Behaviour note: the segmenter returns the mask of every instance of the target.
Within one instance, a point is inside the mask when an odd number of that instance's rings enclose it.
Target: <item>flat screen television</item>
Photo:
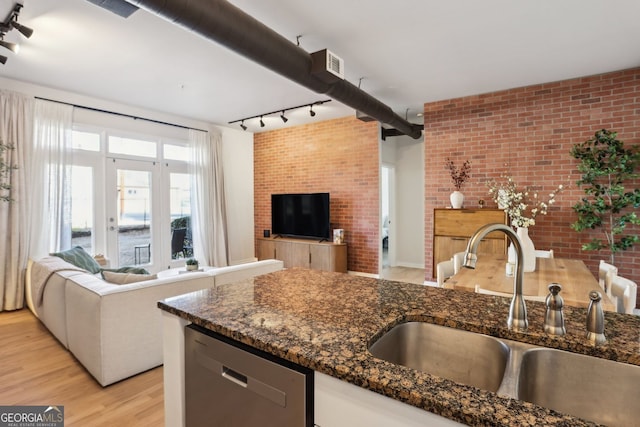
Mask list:
[[[312,193],[310,194],[272,194],[271,198],[272,216],[272,233],[275,235],[297,237],[325,239],[330,239],[330,198],[329,193]]]

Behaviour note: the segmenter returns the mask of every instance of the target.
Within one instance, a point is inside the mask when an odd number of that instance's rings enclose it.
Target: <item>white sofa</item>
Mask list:
[[[69,270],[57,268],[48,278],[42,288],[37,287],[32,278],[35,263],[45,263],[53,257],[46,257],[41,260],[28,262],[26,294],[28,307],[63,345],[68,349],[103,387],[162,364],[162,332],[160,311],[157,307],[157,301],[170,297],[237,281],[283,269],[283,262],[276,260],[267,260],[214,269],[203,272],[194,272],[121,285],[109,283],[88,272],[80,271],[69,263]],[[54,261],[59,265],[61,260]]]

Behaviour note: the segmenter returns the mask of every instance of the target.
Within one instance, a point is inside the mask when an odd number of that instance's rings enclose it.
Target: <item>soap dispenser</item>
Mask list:
[[[562,298],[559,294],[562,288],[560,284],[556,283],[551,283],[548,287],[549,293],[545,300],[546,308],[544,327],[544,331],[551,335],[565,336],[566,330],[564,325],[563,310],[564,303]]]

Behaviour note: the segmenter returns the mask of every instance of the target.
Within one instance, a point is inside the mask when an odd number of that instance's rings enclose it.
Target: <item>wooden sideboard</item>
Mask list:
[[[340,272],[347,273],[347,247],[346,243],[340,244],[335,244],[331,242],[319,242],[305,239],[283,238],[257,238],[257,256],[259,260],[270,259],[274,259],[283,260],[285,268],[299,267],[327,271]]]
[[[436,277],[436,268],[438,263],[450,259],[455,253],[465,251],[469,239],[474,232],[484,225],[491,223],[508,224],[508,218],[504,210],[494,209],[434,209],[433,269],[433,277]],[[505,234],[500,232],[493,232],[486,236],[481,242],[478,249],[478,254],[506,254],[507,246],[507,239]]]

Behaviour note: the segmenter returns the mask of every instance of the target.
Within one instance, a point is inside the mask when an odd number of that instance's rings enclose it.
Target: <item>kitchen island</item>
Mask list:
[[[191,323],[257,349],[314,370],[318,375],[339,379],[342,383],[404,403],[393,410],[424,411],[467,425],[594,425],[579,419],[531,404],[377,359],[368,352],[369,345],[395,325],[409,321],[420,321],[537,345],[551,347],[640,366],[640,317],[606,312],[605,329],[608,343],[594,348],[585,338],[586,309],[565,306],[566,336],[559,338],[543,333],[544,303],[527,302],[529,325],[527,332],[514,332],[505,328],[509,301],[504,298],[342,274],[299,269],[290,269],[227,285],[175,297],[159,302],[159,307],[163,310],[166,424],[171,426],[184,425],[184,398],[183,367],[184,325]],[[316,407],[316,420],[323,415]]]

